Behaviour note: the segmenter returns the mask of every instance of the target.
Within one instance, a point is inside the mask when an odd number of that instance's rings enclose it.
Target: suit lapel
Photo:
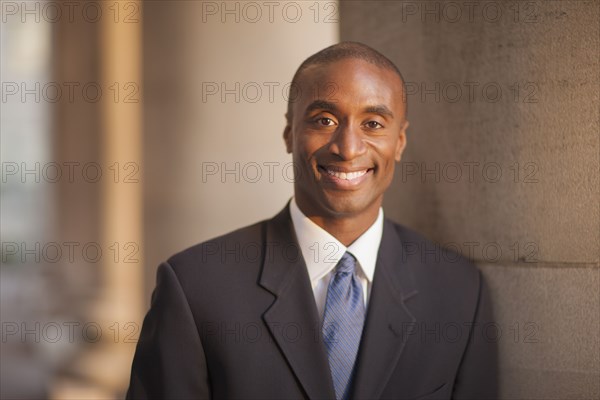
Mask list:
[[[405,303],[407,299],[418,294],[410,271],[418,260],[407,256],[403,251],[400,239],[391,221],[385,220],[383,234],[377,261],[367,315],[357,361],[357,367],[354,383],[353,398],[360,399],[370,399],[379,398],[399,359],[407,339],[410,327],[414,325],[416,319]]]
[[[288,206],[267,224],[266,233],[265,258],[259,284],[275,296],[275,300],[263,315],[264,321],[308,397],[314,399],[328,399],[335,398],[326,352],[321,335],[320,322],[308,273],[294,233]]]

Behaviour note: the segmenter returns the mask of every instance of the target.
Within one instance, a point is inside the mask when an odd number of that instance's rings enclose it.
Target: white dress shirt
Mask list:
[[[383,211],[380,207],[378,216],[374,223],[348,247],[345,246],[334,237],[305,216],[299,208],[293,197],[290,203],[290,213],[296,235],[308,272],[311,282],[319,315],[322,321],[327,295],[328,287],[334,268],[346,251],[352,254],[357,260],[356,272],[362,286],[364,303],[366,309],[371,290],[377,256],[383,232]]]

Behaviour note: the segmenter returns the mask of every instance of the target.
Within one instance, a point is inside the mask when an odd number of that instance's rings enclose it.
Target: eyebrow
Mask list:
[[[386,116],[391,117],[389,118],[394,118],[394,114],[393,113],[387,106],[383,105],[375,105],[377,106],[372,106],[366,107],[364,111],[367,113],[378,114],[385,117]]]
[[[315,100],[308,106],[306,110],[306,114],[308,114],[316,110],[332,111],[336,111],[338,109],[336,105],[333,103],[329,101],[321,100]]]
[[[306,110],[306,115],[316,110],[331,111],[337,111],[338,109],[335,103],[329,101],[323,100],[316,100],[309,104]],[[383,105],[375,105],[373,106],[368,106],[362,111],[365,113],[374,114],[378,114],[384,117],[394,118],[394,114],[387,106]]]

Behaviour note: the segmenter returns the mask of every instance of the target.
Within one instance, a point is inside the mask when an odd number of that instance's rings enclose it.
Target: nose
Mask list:
[[[343,123],[338,126],[338,128],[332,137],[329,143],[329,151],[344,160],[351,160],[364,154],[367,150],[364,140],[364,136],[360,126],[357,126],[351,123]]]

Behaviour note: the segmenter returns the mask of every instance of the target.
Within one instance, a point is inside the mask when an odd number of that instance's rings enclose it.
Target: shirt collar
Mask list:
[[[313,286],[323,277],[333,269],[347,250],[357,259],[360,272],[368,281],[372,283],[379,248],[383,231],[383,211],[381,207],[374,223],[358,238],[348,247],[345,246],[329,233],[316,224],[303,214],[297,205],[294,197],[290,203],[290,212],[297,239]]]

